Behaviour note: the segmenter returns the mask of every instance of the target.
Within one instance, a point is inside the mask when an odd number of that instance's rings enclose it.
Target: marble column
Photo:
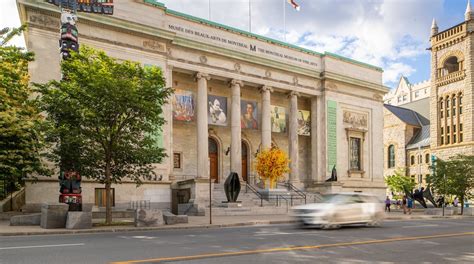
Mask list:
[[[298,112],[297,101],[299,94],[299,92],[291,91],[288,96],[290,100],[289,113],[289,124],[288,133],[289,149],[290,167],[289,182],[293,184],[299,184],[300,180],[299,178],[298,153],[299,149],[298,148],[298,127],[297,116]]]
[[[241,105],[240,92],[243,82],[235,79],[230,82],[232,98],[231,96],[231,165],[231,172],[236,172],[241,179],[242,175],[241,138]]]
[[[261,146],[262,149],[267,149],[271,147],[271,123],[270,100],[270,93],[274,90],[269,86],[262,86],[260,90],[261,90],[262,98],[262,109],[261,130],[262,136],[261,141],[262,145]]]
[[[197,100],[196,104],[197,112],[196,122],[197,136],[197,178],[209,178],[209,163],[208,134],[208,117],[207,108],[208,102],[207,89],[207,81],[211,79],[208,74],[202,73],[200,72],[195,75],[197,82]]]
[[[317,109],[318,105],[318,101],[316,96],[315,96],[311,98],[310,120],[311,126],[311,136],[310,134],[311,142],[311,161],[310,159],[311,167],[311,173],[309,181],[313,182],[318,180],[318,162],[320,158],[319,156],[318,158],[318,146],[319,146],[317,129],[318,119],[318,113]]]

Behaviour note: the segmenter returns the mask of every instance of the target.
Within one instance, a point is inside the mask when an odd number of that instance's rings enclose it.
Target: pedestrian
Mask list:
[[[453,202],[454,207],[457,207],[459,202],[458,198],[456,197]]]
[[[402,199],[402,203],[403,213],[406,214],[407,210],[407,197],[404,195]]]
[[[413,199],[409,198],[408,197],[407,202],[408,214],[412,215],[411,214],[413,206]]]
[[[397,198],[396,203],[397,209],[400,209],[400,200],[398,199]]]
[[[391,202],[390,198],[387,196],[385,202],[385,212],[388,212],[386,211],[390,212]]]

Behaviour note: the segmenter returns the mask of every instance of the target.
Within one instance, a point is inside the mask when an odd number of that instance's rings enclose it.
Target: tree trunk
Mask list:
[[[106,168],[105,172],[106,180],[105,186],[106,192],[106,224],[111,224],[112,222],[112,203],[110,189],[111,191],[111,180],[110,161],[106,161]]]
[[[461,204],[460,202],[461,206],[461,215],[463,215],[464,201],[464,196],[461,196]]]

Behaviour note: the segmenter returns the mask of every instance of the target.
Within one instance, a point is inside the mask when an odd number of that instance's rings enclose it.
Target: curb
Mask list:
[[[243,222],[239,223],[221,224],[212,224],[180,226],[173,226],[151,227],[139,227],[121,228],[99,229],[60,230],[56,231],[20,232],[16,232],[0,233],[0,237],[3,236],[17,236],[40,235],[49,235],[72,234],[83,234],[104,233],[108,233],[142,231],[158,231],[156,230],[164,231],[169,230],[192,229],[200,229],[219,228],[234,227],[247,226],[266,225],[283,224],[287,224],[296,223],[296,220],[254,220],[256,221]]]
[[[238,227],[264,225],[290,224],[297,223],[297,220],[255,220],[246,222],[225,224],[213,224],[178,226],[147,227],[114,228],[106,229],[90,229],[68,230],[49,231],[29,232],[18,232],[0,233],[0,237],[5,236],[18,236],[41,235],[52,235],[83,234],[106,233],[128,232],[151,231],[161,230],[159,231],[187,229],[204,229],[217,228]],[[470,218],[474,219],[474,216],[398,216],[386,216],[383,221],[415,220],[428,220],[451,219],[461,219]]]

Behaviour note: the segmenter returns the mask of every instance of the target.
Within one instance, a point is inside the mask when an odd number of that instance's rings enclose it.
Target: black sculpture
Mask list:
[[[332,170],[331,177],[327,180],[325,181],[328,182],[337,181],[337,173],[335,165],[334,165]]]
[[[415,189],[413,196],[413,198],[417,201],[425,208],[427,208],[427,205],[425,201],[423,195],[424,197],[424,189],[422,186],[421,190]]]
[[[229,203],[233,202],[237,202],[237,199],[241,189],[241,186],[238,174],[234,172],[231,172],[226,180],[224,184],[224,188],[227,199]]]

